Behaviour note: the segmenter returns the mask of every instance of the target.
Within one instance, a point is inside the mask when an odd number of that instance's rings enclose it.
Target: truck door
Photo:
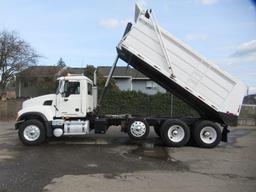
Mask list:
[[[64,83],[64,85],[63,92],[58,94],[57,97],[57,105],[56,116],[59,117],[75,117],[82,116],[81,107],[81,98],[80,81],[78,80],[66,80]]]

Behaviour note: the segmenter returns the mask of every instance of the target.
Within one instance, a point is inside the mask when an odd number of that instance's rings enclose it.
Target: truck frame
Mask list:
[[[48,137],[55,137],[81,135],[89,134],[93,129],[96,134],[105,134],[111,125],[121,126],[121,130],[127,133],[131,139],[139,140],[146,139],[150,131],[150,127],[153,127],[156,133],[161,139],[166,146],[175,147],[180,147],[186,145],[190,140],[194,141],[197,146],[207,148],[212,148],[218,145],[220,141],[227,141],[228,127],[236,125],[246,87],[243,83],[222,70],[216,65],[206,59],[184,43],[178,40],[158,25],[152,10],[145,10],[136,4],[135,15],[135,24],[128,23],[123,36],[117,47],[117,56],[111,69],[104,88],[103,92],[98,104],[98,96],[96,78],[96,74],[93,81],[82,75],[75,75],[70,74],[66,76],[58,78],[58,86],[56,94],[45,95],[27,100],[23,102],[22,108],[19,112],[15,126],[18,131],[19,137],[22,142],[27,145],[35,145],[43,143]],[[181,118],[136,116],[131,114],[117,115],[99,115],[100,106],[108,87],[108,85],[119,59],[121,59],[181,99],[192,107],[200,114],[200,118],[191,118],[185,117]]]

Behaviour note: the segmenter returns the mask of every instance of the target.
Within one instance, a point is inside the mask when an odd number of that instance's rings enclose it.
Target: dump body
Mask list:
[[[239,114],[243,98],[247,87],[239,80],[222,70],[215,64],[206,59],[191,48],[157,25],[149,18],[142,14],[141,14],[133,25],[130,30],[123,38],[118,45],[117,50],[121,59],[122,59],[147,76],[177,96],[197,110],[202,117],[221,123],[229,125],[235,125]],[[165,53],[163,49],[163,45],[166,50]],[[159,31],[159,35],[157,32],[156,27]],[[160,41],[159,36],[161,37],[162,42]]]

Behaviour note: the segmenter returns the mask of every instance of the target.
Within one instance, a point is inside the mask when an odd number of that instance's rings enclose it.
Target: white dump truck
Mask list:
[[[158,25],[151,10],[145,10],[136,5],[135,18],[134,24],[128,23],[124,34],[117,47],[117,57],[112,67],[105,86],[100,102],[105,97],[103,97],[118,60],[121,59],[181,99],[192,107],[200,114],[200,118],[189,118],[153,117],[135,116],[131,114],[121,115],[117,114],[109,115],[99,115],[98,113],[100,106],[97,102],[97,83],[82,75],[68,75],[57,79],[58,83],[56,94],[45,95],[27,100],[23,102],[22,108],[18,113],[17,121],[15,126],[18,131],[19,137],[22,142],[27,145],[34,145],[43,143],[48,137],[79,136],[92,133],[103,134],[107,132],[108,128],[113,125],[120,126],[122,131],[128,133],[131,139],[139,140],[144,139],[148,136],[151,126],[166,146],[180,147],[187,144],[189,140],[193,140],[199,147],[211,148],[216,146],[221,140],[227,142],[228,126],[236,126],[244,95],[246,91],[246,87],[241,81],[222,70],[216,65],[206,59],[184,43],[177,39]]]

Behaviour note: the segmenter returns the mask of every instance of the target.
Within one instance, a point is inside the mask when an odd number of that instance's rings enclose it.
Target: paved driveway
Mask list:
[[[154,133],[151,133],[148,140],[140,142],[134,142],[130,141],[126,134],[120,133],[118,127],[112,127],[107,135],[93,135],[77,138],[67,138],[56,140],[50,140],[45,144],[34,147],[23,146],[18,139],[17,133],[14,129],[14,122],[0,122],[0,192],[7,192],[11,191],[28,192],[46,191],[51,192],[79,192],[102,191],[106,192],[135,191],[164,191],[168,192],[177,191],[193,191],[197,192],[214,191],[249,191],[256,192],[256,127],[250,127],[249,128],[241,127],[232,129],[230,136],[230,141],[228,144],[222,143],[217,147],[213,149],[202,149],[194,147],[172,148],[163,147],[161,142]]]

